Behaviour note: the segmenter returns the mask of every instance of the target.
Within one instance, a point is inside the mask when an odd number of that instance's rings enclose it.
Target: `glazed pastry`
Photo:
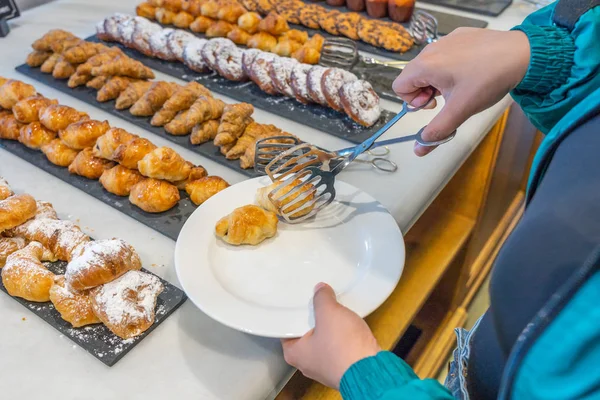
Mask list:
[[[213,38],[226,37],[233,29],[236,26],[226,21],[217,21],[206,30],[205,35],[208,38]]]
[[[169,147],[162,147],[154,150],[144,156],[144,158],[138,162],[138,168],[141,174],[149,178],[162,179],[173,182],[180,181],[188,178],[191,172],[191,166],[179,154]]]
[[[9,111],[0,112],[0,139],[15,140],[15,141],[20,140],[20,131],[27,126],[17,121],[13,114]]]
[[[327,12],[323,7],[317,5],[311,4],[313,5],[307,5],[301,9],[298,13],[298,17],[302,25],[309,28],[314,29],[320,29],[319,16]]]
[[[217,176],[208,176],[203,178],[192,181],[186,185],[185,189],[191,199],[196,205],[200,205],[214,195],[230,186],[225,180]]]
[[[53,283],[54,275],[44,267],[40,260],[43,254],[43,246],[39,243],[32,242],[26,247],[13,253],[7,258],[5,266],[2,269],[2,282],[8,293],[14,297],[19,297],[32,302],[45,302],[49,301],[49,291]]]
[[[91,79],[87,81],[86,86],[86,87],[91,88],[98,90],[99,90],[107,83],[110,78],[111,77],[105,76],[90,77]]]
[[[249,34],[255,34],[258,30],[259,24],[262,19],[259,13],[253,12],[249,12],[240,16],[237,21],[238,27]]]
[[[184,61],[183,56],[184,48],[188,43],[196,38],[194,35],[188,32],[180,30],[176,30],[171,32],[167,38],[167,46],[169,50],[175,59],[182,62]]]
[[[19,101],[24,99],[35,95],[36,91],[33,86],[17,80],[10,79],[0,86],[0,107],[7,109],[11,109]]]
[[[356,81],[359,79],[353,73],[339,68],[331,68],[324,72],[321,82],[322,90],[329,106],[336,111],[343,111],[343,108],[340,97],[339,92],[342,86],[347,83]]]
[[[254,205],[248,205],[235,209],[232,213],[218,221],[215,228],[216,235],[224,241],[232,245],[256,245],[269,238],[274,237],[277,232],[278,219],[275,213],[263,209]]]
[[[311,184],[307,183],[303,185],[299,178],[292,182],[286,181],[286,185],[275,192],[275,189],[283,182],[277,181],[268,186],[258,189],[255,198],[256,203],[261,207],[274,213],[279,215],[279,210],[287,214],[291,214],[291,218],[298,218],[307,215],[313,210],[314,204],[311,200],[314,200],[314,191],[310,191],[315,187]],[[302,185],[302,190],[291,194],[286,197],[282,201],[278,200],[283,197],[293,190],[298,185]],[[292,202],[300,196],[304,196],[300,200],[288,206]]]
[[[185,47],[183,55],[184,63],[187,67],[196,72],[202,73],[207,72],[210,70],[204,60],[201,53],[202,50],[207,41],[206,39],[195,39],[187,43]]]
[[[217,19],[228,22],[234,24],[238,22],[239,17],[246,13],[246,9],[240,4],[236,2],[232,2],[225,5],[220,8],[217,15]]]
[[[83,120],[90,118],[86,113],[80,112],[71,107],[62,105],[50,105],[42,111],[39,116],[40,122],[43,126],[52,131],[57,132],[65,128],[71,124]]]
[[[379,97],[368,82],[363,80],[358,80],[343,85],[339,92],[341,103],[345,112],[356,122],[364,126],[369,127],[375,124],[379,119],[381,114],[380,101]]]
[[[275,10],[275,6],[277,2],[277,0],[257,0],[257,9],[261,14],[266,15]]]
[[[358,26],[362,18],[361,14],[355,13],[340,13],[336,18],[336,27],[339,33],[351,39],[355,40],[359,40],[358,31]]]
[[[211,97],[201,96],[190,106],[188,110],[181,112],[175,116],[175,118],[165,125],[165,130],[169,133],[175,135],[185,135],[190,133],[195,125],[200,124],[206,121],[220,118],[223,112],[225,105],[223,101]]]
[[[113,47],[108,49],[104,52],[92,57],[82,64],[77,67],[76,73],[82,76],[92,76],[91,72],[94,67],[100,66],[110,61],[124,56],[121,50],[115,47]]]
[[[255,59],[258,55],[264,53],[260,50],[256,49],[245,49],[247,50],[243,50],[242,59],[242,68],[247,77],[251,77],[251,68],[253,65]]]
[[[129,271],[141,269],[142,265],[139,257],[134,248],[124,241],[120,239],[111,239],[107,240],[100,240],[90,241],[84,244],[79,250],[79,254],[74,257],[67,266],[64,277],[66,282],[72,289],[80,291],[90,289],[105,284],[114,280]]]
[[[323,75],[329,69],[319,66],[313,66],[309,71],[307,75],[307,87],[310,97],[314,102],[322,105],[327,106],[328,104],[323,91],[321,83]]]
[[[169,28],[165,28],[158,31],[154,33],[149,37],[148,42],[153,56],[165,60],[174,60],[175,58],[171,52],[167,45],[167,41],[169,36],[174,30]]]
[[[242,57],[243,51],[235,47],[226,46],[221,48],[216,55],[217,65],[217,72],[223,77],[231,81],[242,81],[248,79],[242,68]]]
[[[319,63],[320,57],[320,52],[314,48],[305,45],[292,54],[292,57],[301,63],[309,64],[314,65]]]
[[[111,157],[111,159],[117,162],[126,168],[137,169],[138,162],[146,155],[156,149],[157,147],[147,139],[143,138],[135,138],[129,142],[118,146]]]
[[[281,36],[276,46],[272,50],[272,52],[282,57],[290,57],[297,51],[302,47],[302,43],[291,40],[285,36]]]
[[[78,153],[73,162],[69,165],[68,169],[70,173],[82,176],[91,179],[99,179],[104,171],[111,168],[115,165],[114,162],[99,158],[94,156],[91,148],[87,148]]]
[[[210,91],[200,84],[196,82],[190,82],[175,92],[171,98],[166,101],[161,109],[155,114],[151,120],[151,124],[154,126],[162,126],[171,121],[176,116],[178,112],[189,109],[194,102],[201,96],[209,97],[211,96]]]
[[[12,109],[14,115],[17,120],[22,123],[29,123],[39,121],[39,116],[48,106],[58,104],[57,100],[48,99],[40,95],[35,95],[22,100],[15,104]]]
[[[147,67],[140,62],[124,56],[120,56],[105,63],[99,66],[92,67],[91,71],[91,75],[96,76],[104,75],[111,76],[121,76],[139,79],[152,79],[155,77],[153,72]]]
[[[49,51],[39,51],[35,50],[29,54],[28,55],[26,59],[26,64],[31,67],[40,67],[53,53]]]
[[[117,147],[122,144],[126,144],[139,136],[132,134],[121,128],[112,128],[104,134],[104,135],[97,139],[96,143],[93,149],[93,156],[109,160],[110,160]]]
[[[219,51],[224,47],[236,47],[234,43],[231,40],[223,38],[210,39],[201,50],[201,54],[205,62],[211,70],[217,70],[217,60],[216,56],[218,51]]]
[[[49,161],[53,164],[63,167],[68,167],[73,161],[77,155],[78,151],[71,148],[64,144],[62,140],[57,138],[48,143],[41,146],[41,150],[46,156]]]
[[[155,18],[156,8],[156,7],[151,4],[147,2],[139,3],[136,7],[136,15],[152,20]]]
[[[337,10],[332,10],[328,12],[320,15],[318,21],[321,28],[325,31],[331,34],[336,36],[340,34],[337,28],[337,18],[341,12]]]
[[[128,196],[133,186],[144,178],[138,171],[124,167],[120,165],[116,165],[115,167],[105,170],[100,177],[99,180],[103,187],[109,192],[119,196]]]
[[[69,147],[76,150],[82,150],[82,149],[94,146],[98,138],[106,133],[110,128],[108,121],[84,120],[69,125],[68,127],[60,131],[59,134],[60,139]]]
[[[279,36],[290,29],[288,24],[286,20],[275,12],[271,12],[268,16],[261,20],[258,26],[258,30],[264,32],[268,33],[274,36]]]
[[[246,128],[251,121],[251,116],[254,112],[254,108],[251,104],[245,103],[238,103],[240,104],[227,105],[224,109],[217,135],[214,140],[214,144],[217,146],[222,146],[235,143],[239,137],[243,134]]]
[[[201,7],[201,14],[206,17],[213,19],[217,19],[218,17],[219,10],[220,6],[218,2],[214,0],[209,0],[204,3]]]
[[[193,166],[191,170],[190,175],[187,179],[180,181],[172,183],[180,190],[185,190],[186,186],[191,182],[205,177],[209,174],[204,167],[200,166]]]
[[[60,42],[75,37],[73,34],[67,31],[59,29],[55,29],[49,31],[40,38],[33,42],[32,47],[34,50],[41,51],[51,51],[51,43]]]
[[[209,141],[214,140],[217,134],[220,123],[218,120],[210,120],[200,124],[196,125],[193,129],[190,138],[190,142],[195,145],[201,144]]]
[[[277,44],[277,38],[274,36],[266,32],[258,32],[250,37],[247,44],[248,48],[254,48],[269,52],[273,50]]]
[[[299,13],[301,9],[305,6],[304,2],[297,0],[286,0],[282,1],[276,1],[276,9],[277,13],[281,15],[288,23],[297,24],[301,24],[299,17]]]
[[[84,41],[81,41],[76,45],[70,48],[63,52],[64,60],[72,64],[80,64],[85,62],[92,57],[101,52],[107,48],[103,44]]]
[[[190,14],[184,11],[180,11],[182,12],[177,13],[173,19],[173,25],[179,28],[184,29],[188,29],[190,25],[194,20],[196,18]]]
[[[306,43],[309,40],[308,33],[304,31],[296,30],[290,30],[280,35],[284,38],[298,42],[302,44]]]
[[[183,0],[181,9],[191,14],[192,16],[197,17],[201,15],[201,7],[204,1],[202,0]]]
[[[280,93],[276,88],[269,74],[271,62],[278,56],[264,52],[255,57],[250,68],[250,77],[260,88],[264,92],[271,95],[276,95]]]
[[[278,57],[271,62],[269,70],[269,74],[276,89],[282,94],[289,97],[295,97],[291,84],[291,74],[294,68],[298,63],[294,58]]]
[[[9,255],[19,250],[23,249],[26,245],[25,239],[21,238],[8,238],[0,237],[0,269],[4,266]]]
[[[190,25],[190,30],[197,33],[205,33],[209,28],[211,26],[217,22],[213,19],[203,16],[198,16]]]
[[[96,98],[100,102],[104,102],[115,99],[125,90],[132,81],[127,77],[117,76],[113,76],[108,79],[98,92]]]
[[[57,136],[56,132],[50,130],[45,127],[38,122],[34,122],[24,126],[20,129],[19,138],[19,142],[32,149],[36,150],[40,150],[44,145],[48,144],[55,139]]]
[[[14,195],[0,201],[0,233],[18,226],[24,223],[35,216],[37,205],[34,199],[29,195],[24,194],[20,195]]]
[[[138,271],[131,271],[114,281],[94,289],[90,292],[90,296],[94,312],[103,323],[116,335],[124,339],[128,339],[138,336],[147,330],[154,322],[157,298],[164,288],[159,279],[152,275]]]
[[[8,183],[4,178],[0,177],[0,200],[3,200],[13,195],[14,194]]]
[[[180,87],[178,84],[164,81],[158,81],[153,83],[149,90],[144,93],[143,95],[130,109],[131,114],[137,116],[149,116],[154,115],[175,92]]]
[[[163,180],[149,178],[141,181],[132,187],[129,197],[130,202],[143,210],[150,213],[160,213],[168,210],[174,207],[180,199],[179,191],[176,186]]]
[[[75,67],[70,63],[65,60],[62,55],[57,61],[52,73],[53,78],[58,79],[66,79],[71,77],[76,71]]]
[[[58,218],[57,214],[54,208],[50,202],[40,201],[38,200],[36,203],[37,207],[34,219],[52,219],[57,220]]]
[[[307,80],[308,74],[312,67],[312,66],[307,64],[297,63],[293,68],[290,77],[290,85],[292,89],[295,99],[298,101],[305,104],[308,104],[312,102],[308,89],[308,84]]]
[[[171,25],[173,22],[176,15],[173,11],[168,10],[164,8],[157,8],[155,14],[155,18],[160,24],[165,25]]]
[[[130,108],[151,86],[154,83],[150,81],[136,81],[134,82],[130,82],[126,89],[121,92],[116,100],[115,108],[119,110]]]
[[[54,282],[49,291],[49,298],[55,308],[61,315],[62,319],[70,323],[75,328],[101,323],[101,322],[95,314],[88,293],[75,291],[67,284],[63,275],[54,277]]]

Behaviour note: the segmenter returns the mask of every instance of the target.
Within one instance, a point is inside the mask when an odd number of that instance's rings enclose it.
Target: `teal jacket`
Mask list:
[[[535,156],[529,181],[527,199],[531,199],[557,147],[575,126],[592,110],[600,106],[600,7],[595,7],[580,17],[572,33],[554,25],[552,21],[555,3],[529,16],[522,24],[512,29],[522,31],[528,36],[531,49],[530,65],[524,79],[512,93],[514,100],[520,105],[531,121],[546,136]],[[595,309],[600,317],[600,275],[596,274],[586,283],[535,343],[526,356],[518,371],[512,392],[515,399],[600,399],[600,369],[597,364],[600,359],[600,326],[597,318],[581,319],[581,310]],[[384,400],[409,399],[413,400],[452,399],[451,395],[438,381],[430,379],[421,380],[404,361],[389,352],[381,352],[377,355],[357,362],[345,373],[340,384],[340,390],[344,400]],[[569,335],[564,334],[566,325],[570,331]]]

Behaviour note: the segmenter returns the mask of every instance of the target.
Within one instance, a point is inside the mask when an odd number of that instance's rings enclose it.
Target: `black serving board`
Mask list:
[[[228,160],[221,154],[219,148],[210,142],[199,145],[192,145],[188,135],[184,136],[176,136],[168,134],[162,127],[157,127],[150,124],[151,117],[138,117],[134,116],[127,110],[117,110],[115,107],[115,100],[102,103],[96,100],[96,90],[82,86],[75,88],[68,87],[66,80],[58,80],[53,78],[51,74],[45,74],[41,72],[39,68],[33,68],[24,64],[16,67],[17,71],[36,80],[61,91],[98,108],[108,113],[116,116],[179,145],[249,177],[254,177],[258,176],[253,169],[242,169],[239,164],[239,160]]]
[[[447,7],[489,16],[499,16],[512,2],[512,0],[418,0],[423,2]]]
[[[185,192],[181,191],[181,199],[176,206],[165,212],[155,214],[146,212],[129,202],[128,198],[115,195],[105,190],[99,181],[88,179],[78,175],[70,174],[66,168],[52,164],[43,153],[29,148],[16,141],[0,139],[0,147],[23,159],[69,184],[79,189],[129,216],[162,234],[176,241],[184,224],[196,207]]]
[[[155,70],[185,81],[197,81],[212,91],[232,98],[238,101],[250,103],[256,107],[296,122],[330,134],[357,144],[362,142],[371,136],[391,119],[396,114],[383,109],[380,119],[374,126],[367,128],[356,123],[344,114],[322,106],[312,104],[306,105],[286,97],[273,96],[266,94],[256,85],[252,82],[233,82],[221,77],[217,73],[203,74],[195,72],[186,67],[183,63],[166,61],[144,55],[134,50],[117,43],[102,42],[110,46],[118,46],[129,56],[140,61],[145,65]],[[47,77],[36,69],[22,70],[27,66],[24,65],[17,67],[17,71],[22,72],[36,79],[46,77],[44,82],[51,86],[52,77]],[[86,41],[100,42],[95,35],[85,39]],[[29,75],[28,71],[36,71],[36,75]],[[130,114],[126,111],[118,115]],[[94,96],[93,102],[97,103]],[[298,134],[296,131],[291,134]],[[165,131],[165,135],[170,136]]]
[[[140,336],[128,340],[124,340],[115,335],[105,326],[101,324],[78,328],[73,328],[70,323],[63,320],[51,302],[41,303],[30,302],[21,298],[11,297],[28,309],[103,363],[110,367],[114,365],[129,352],[159,325],[164,321],[180,306],[185,302],[187,298],[184,292],[159,277],[164,287],[163,292],[158,296],[155,320],[154,324]],[[64,274],[67,263],[61,261],[52,263],[44,263],[47,268],[55,274]],[[0,279],[0,289],[8,294],[5,288]],[[142,271],[149,273],[146,269]]]

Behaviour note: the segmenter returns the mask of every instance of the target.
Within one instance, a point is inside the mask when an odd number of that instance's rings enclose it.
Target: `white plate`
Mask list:
[[[216,237],[214,231],[215,223],[238,207],[253,203],[256,190],[271,183],[267,177],[260,177],[237,184],[215,195],[197,209],[188,219],[178,237],[175,252],[175,266],[180,283],[192,302],[209,316],[227,326],[251,334],[268,337],[287,338],[302,336],[314,326],[313,312],[311,302],[314,286],[320,282],[326,282],[334,288],[340,302],[364,317],[381,305],[394,289],[401,275],[405,259],[405,249],[402,235],[394,219],[382,205],[366,193],[344,182],[336,181],[337,199],[312,220],[295,226],[280,221],[277,236],[256,246],[230,246]]]

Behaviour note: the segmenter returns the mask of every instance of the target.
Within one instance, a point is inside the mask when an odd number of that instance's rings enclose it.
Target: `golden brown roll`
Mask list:
[[[119,196],[128,196],[133,186],[144,178],[138,171],[126,168],[120,165],[116,165],[116,166],[103,172],[99,180],[103,187],[109,192]]]
[[[92,148],[87,148],[80,152],[79,152],[73,161],[69,166],[68,170],[72,174],[83,176],[89,179],[99,179],[104,171],[113,167],[114,167],[115,163],[111,161],[93,156]]]
[[[59,132],[59,136],[66,145],[75,150],[81,150],[85,148],[92,147],[95,145],[98,138],[106,133],[110,128],[108,121],[84,120],[69,125],[68,127],[60,131]]]
[[[92,307],[92,303],[87,292],[80,292],[74,290],[67,284],[63,275],[54,277],[54,282],[49,291],[49,297],[55,308],[61,315],[62,319],[68,322],[75,328],[101,323],[101,322],[95,314]]]
[[[148,178],[139,182],[132,187],[129,197],[129,201],[143,210],[150,213],[158,213],[166,211],[170,209],[176,205],[180,199],[179,191],[176,186],[163,180]]]
[[[188,183],[185,188],[190,198],[196,205],[200,205],[214,195],[230,186],[229,183],[222,178],[217,176],[208,176]]]
[[[19,138],[19,142],[32,149],[39,150],[45,145],[48,144],[57,137],[56,132],[48,129],[39,122],[34,122],[24,126],[20,129]]]
[[[37,205],[35,199],[31,196],[27,194],[23,194],[19,195],[14,195],[4,200],[0,200],[0,233],[6,230],[19,226],[35,216]]]
[[[8,257],[5,265],[2,269],[2,281],[7,291],[11,296],[18,297],[34,302],[45,302],[49,301],[49,292],[54,280],[54,275],[44,267],[41,261],[43,254],[43,247],[40,243],[32,242],[26,247],[13,253]]]
[[[169,147],[162,147],[154,150],[144,156],[144,158],[138,162],[138,168],[141,174],[147,177],[166,180],[171,182],[175,182],[187,179],[191,172],[191,166],[179,154]]]
[[[57,100],[48,99],[40,95],[34,95],[36,96],[29,97],[18,102],[14,105],[12,110],[15,117],[20,123],[29,123],[39,121],[39,116],[48,106],[58,104]]]
[[[256,245],[268,238],[274,237],[277,231],[278,219],[276,214],[254,205],[248,205],[236,209],[230,214],[217,222],[215,229],[217,236],[227,243],[234,245],[241,245],[245,244],[252,245]]]
[[[0,86],[0,107],[11,110],[16,103],[24,99],[35,95],[36,91],[33,86],[17,80],[10,79]]]
[[[48,129],[52,131],[57,132],[68,127],[71,124],[89,118],[88,114],[78,111],[72,107],[61,105],[49,105],[40,115],[40,123]]]
[[[57,138],[48,143],[41,146],[41,149],[51,163],[63,167],[68,167],[74,160],[79,152],[79,151],[71,148],[64,144],[62,140]]]

